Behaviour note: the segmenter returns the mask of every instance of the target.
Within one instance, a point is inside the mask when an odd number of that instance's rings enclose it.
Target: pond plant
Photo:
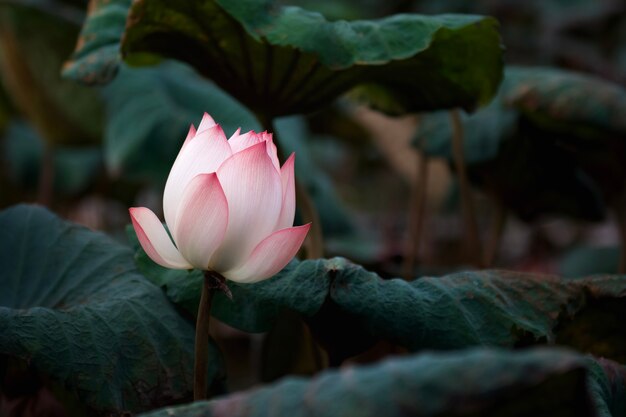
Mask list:
[[[88,8],[79,0],[1,0],[0,9],[0,135],[6,172],[0,172],[0,383],[0,415],[125,416],[519,416],[563,415],[616,417],[626,415],[626,277],[614,273],[570,278],[517,271],[479,269],[493,262],[507,211],[528,222],[548,213],[595,221],[613,214],[625,240],[624,125],[625,94],[623,86],[568,71],[549,68],[505,66],[499,23],[489,16],[458,14],[429,15],[402,13],[372,20],[331,20],[316,12],[270,0],[90,0]],[[421,273],[410,261],[405,278],[396,278],[382,267],[371,271],[343,257],[332,257],[321,230],[332,232],[327,213],[344,213],[332,219],[343,231],[359,227],[356,216],[338,210],[338,197],[314,160],[321,136],[307,131],[305,114],[325,114],[357,103],[390,115],[420,114],[413,145],[429,157],[445,157],[458,174],[471,267],[434,276]],[[233,392],[229,384],[234,354],[217,332],[226,327],[236,334],[266,333],[260,368],[267,371],[264,385]],[[93,230],[63,217],[87,195],[112,196],[121,204],[126,235]],[[494,229],[483,254],[470,185],[485,191],[495,204]],[[419,218],[412,236],[415,249],[424,228]],[[376,198],[380,191],[371,183],[367,192]],[[425,181],[417,200],[425,203]],[[426,210],[419,203],[416,211],[422,219]],[[39,205],[20,203],[37,198]]]

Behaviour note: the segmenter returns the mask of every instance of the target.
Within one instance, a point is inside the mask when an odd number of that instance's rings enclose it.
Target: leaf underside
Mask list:
[[[131,2],[116,0],[109,2],[95,1],[81,35],[79,47],[65,69],[65,76],[89,82],[108,81],[114,74],[120,58],[118,43],[126,26],[122,42],[122,51],[128,61],[137,64],[153,64],[156,57],[174,58],[188,63],[258,114],[271,117],[317,110],[347,91],[360,86],[357,96],[385,111],[396,113],[443,108],[460,107],[470,110],[487,103],[495,93],[502,76],[502,49],[496,21],[488,17],[464,15],[423,16],[419,15],[398,15],[379,20],[329,22],[322,15],[294,7],[279,7],[268,1],[139,1],[132,4],[127,26],[124,13]],[[393,100],[380,101],[380,95]]]

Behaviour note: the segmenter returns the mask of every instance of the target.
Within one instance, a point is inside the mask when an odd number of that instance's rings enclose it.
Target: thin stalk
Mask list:
[[[411,200],[409,206],[409,238],[407,244],[403,277],[408,281],[414,278],[415,267],[417,262],[424,224],[426,201],[428,177],[428,156],[423,153],[416,180],[411,189]]]
[[[51,144],[44,142],[44,148],[40,168],[38,188],[38,203],[49,208],[52,202],[54,183],[54,177],[55,173],[54,166],[54,148]]]
[[[311,227],[303,245],[305,247],[307,259],[315,259],[323,257],[323,236],[321,227],[321,223],[317,209],[305,186],[296,177],[295,181],[296,195],[296,199],[303,223],[311,223]],[[279,160],[285,162],[285,156],[280,145],[277,132],[274,125],[274,119],[264,114],[257,114],[257,118],[261,123],[264,129],[273,134]]]
[[[464,241],[464,249],[470,262],[478,267],[482,267],[481,250],[477,222],[471,192],[467,175],[464,157],[464,134],[459,110],[451,110],[450,115],[453,131],[453,140],[452,144],[453,158],[460,189],[461,207],[465,232]]]
[[[195,346],[194,381],[194,401],[207,399],[208,383],[207,379],[208,365],[209,362],[208,351],[210,335],[210,314],[213,297],[216,291],[223,291],[228,297],[232,299],[232,295],[225,282],[225,278],[218,273],[213,271],[205,271],[204,274],[201,296],[196,323]]]
[[[489,232],[489,234],[485,248],[485,253],[484,266],[488,268],[492,267],[495,260],[498,249],[499,248],[507,217],[507,212],[505,208],[501,203],[494,199],[493,200],[494,212],[492,218],[492,223]]]

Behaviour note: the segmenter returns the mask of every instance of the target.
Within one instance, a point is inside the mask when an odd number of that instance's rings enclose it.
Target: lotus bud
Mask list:
[[[159,265],[175,269],[198,269],[217,272],[229,280],[242,283],[252,283],[271,277],[282,269],[295,255],[306,237],[310,224],[294,227],[295,203],[294,153],[281,167],[277,155],[277,149],[269,132],[256,133],[252,131],[242,134],[237,130],[229,140],[219,126],[206,112],[197,130],[192,126],[172,167],[165,186],[163,200],[164,215],[169,234],[158,218],[150,209],[143,207],[130,208],[130,213],[133,225],[141,245],[150,258]]]

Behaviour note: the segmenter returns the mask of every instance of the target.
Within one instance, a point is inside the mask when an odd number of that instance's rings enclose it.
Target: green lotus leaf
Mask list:
[[[549,349],[536,349],[519,352],[483,349],[473,349],[450,353],[430,353],[388,360],[374,365],[326,371],[310,379],[290,377],[264,387],[209,401],[169,408],[142,415],[146,417],[168,417],[271,416],[364,416],[413,416],[417,417],[458,416],[522,417],[527,416],[589,416],[616,417],[626,412],[624,386],[626,372],[623,366],[603,363],[568,351]]]
[[[487,108],[472,115],[463,116],[464,152],[471,180],[525,220],[532,220],[541,216],[556,214],[594,221],[604,219],[607,204],[623,192],[624,184],[620,179],[626,175],[621,156],[626,154],[626,126],[620,115],[626,111],[626,88],[596,78],[567,71],[547,68],[509,67],[505,72],[505,79],[497,96]],[[449,116],[441,112],[424,116],[414,142],[417,147],[429,155],[452,160],[452,133]]]
[[[50,379],[96,415],[125,415],[191,399],[192,385],[194,327],[192,323],[182,318],[160,289],[137,272],[130,250],[106,236],[60,219],[42,207],[20,205],[0,212],[0,288],[0,360],[8,357],[23,360],[45,380]],[[217,349],[212,346],[209,378],[217,385],[223,372]]]
[[[251,332],[266,331],[271,328],[279,312],[285,308],[299,312],[309,325],[315,337],[329,353],[331,363],[338,364],[347,358],[363,352],[382,339],[414,351],[429,349],[460,349],[472,346],[512,347],[536,344],[561,344],[626,363],[626,343],[620,338],[626,328],[620,317],[626,312],[626,281],[620,276],[598,276],[575,279],[502,271],[463,272],[441,277],[423,277],[410,282],[400,279],[384,279],[342,258],[290,262],[285,269],[271,279],[254,284],[228,284],[233,294],[233,301],[217,295],[212,312],[214,316],[232,326]],[[174,271],[165,269],[152,262],[140,247],[131,230],[129,235],[135,243],[137,267],[154,283],[164,288],[172,300],[194,315],[199,301],[201,278],[200,272]]]
[[[278,6],[269,1],[186,0],[178,2],[140,1],[132,4],[122,43],[122,51],[128,61],[135,64],[154,64],[159,57],[175,58],[188,63],[258,114],[266,118],[316,110],[348,91],[359,86],[358,96],[386,111],[399,112],[459,107],[470,110],[487,103],[494,94],[501,79],[502,51],[496,20],[484,16],[446,15],[436,16],[398,15],[378,20],[344,21],[329,22],[320,14],[293,7]],[[94,2],[82,34],[78,47],[65,72],[66,76],[89,82],[109,80],[119,59],[118,44],[126,23],[122,13],[130,1]],[[383,103],[380,96],[393,98]]]

